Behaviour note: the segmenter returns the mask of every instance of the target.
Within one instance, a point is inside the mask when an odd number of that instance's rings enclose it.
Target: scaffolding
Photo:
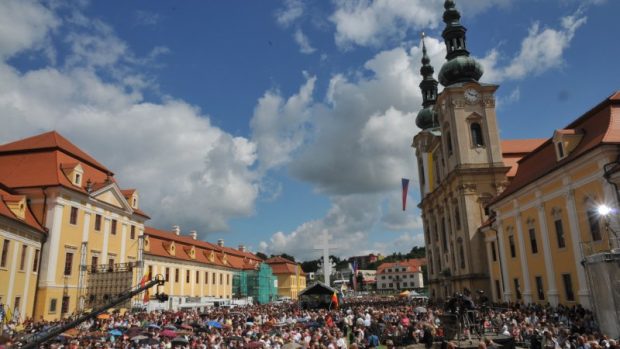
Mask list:
[[[259,268],[256,270],[244,270],[236,273],[233,277],[233,292],[237,298],[248,298],[250,297],[255,300],[260,304],[266,304],[276,299],[277,295],[276,278],[273,274],[271,267],[266,263],[261,263]]]

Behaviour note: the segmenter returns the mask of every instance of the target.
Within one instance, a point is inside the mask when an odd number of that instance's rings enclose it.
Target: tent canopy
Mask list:
[[[308,295],[332,295],[337,291],[333,288],[321,282],[317,282],[303,290],[299,293],[299,296]]]

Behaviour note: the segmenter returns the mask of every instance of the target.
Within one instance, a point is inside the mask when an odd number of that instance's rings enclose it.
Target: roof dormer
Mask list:
[[[2,199],[6,204],[7,206],[16,217],[22,220],[26,219],[25,218],[26,212],[26,196],[22,195],[2,195]]]
[[[139,207],[139,195],[136,189],[129,189],[125,190],[122,190],[123,195],[129,204],[132,208],[133,209],[138,209]]]
[[[581,130],[569,129],[559,129],[554,132],[553,138],[553,142],[557,161],[563,160],[565,158],[578,146],[580,142],[583,137],[583,133]]]
[[[163,245],[166,251],[169,255],[174,256],[176,255],[176,246],[174,241],[170,242],[164,242]]]
[[[150,251],[150,243],[149,236],[144,236],[144,251]]]
[[[192,259],[196,259],[196,253],[195,246],[193,246],[185,248],[185,251],[190,258]]]
[[[84,170],[80,163],[74,163],[61,164],[61,169],[65,175],[73,185],[80,187],[82,186]]]

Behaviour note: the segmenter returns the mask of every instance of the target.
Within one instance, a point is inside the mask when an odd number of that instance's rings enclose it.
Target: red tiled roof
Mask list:
[[[377,274],[384,273],[387,268],[391,268],[396,266],[400,266],[400,267],[404,266],[407,268],[407,272],[414,272],[421,271],[421,267],[427,263],[425,258],[421,258],[417,259],[409,259],[404,261],[392,262],[386,262],[381,264],[377,269]]]
[[[206,264],[237,269],[241,270],[256,269],[261,262],[260,258],[248,252],[243,252],[227,247],[221,247],[215,244],[200,240],[194,240],[191,236],[177,235],[173,232],[160,230],[146,226],[144,234],[149,237],[149,251],[145,251],[146,254],[189,261],[193,261]],[[170,255],[167,251],[166,245],[174,242],[176,246],[175,256]],[[189,252],[194,245],[195,250],[195,258],[191,258]],[[212,252],[214,257],[213,262],[209,258]]]
[[[516,174],[518,170],[518,161],[524,156],[538,147],[546,141],[545,139],[516,139],[514,140],[502,140],[501,142],[503,161],[506,166],[510,167],[510,169],[506,175],[509,178],[513,178]]]
[[[0,215],[17,222],[21,224],[24,224],[33,229],[41,233],[46,233],[46,230],[38,223],[30,209],[30,206],[26,203],[24,219],[22,219],[16,216],[7,205],[6,202],[17,201],[21,200],[22,196],[13,194],[6,188],[0,184]]]
[[[599,145],[608,144],[620,144],[620,92],[617,92],[568,125],[564,130],[576,129],[584,136],[576,147],[565,159],[557,161],[554,144],[551,137],[533,151],[523,157],[518,163],[519,167],[516,175],[504,192],[492,200],[491,204],[496,203],[531,183],[585,154]]]
[[[298,274],[303,277],[305,274],[301,269],[298,264],[280,256],[275,256],[264,261],[271,266],[273,274]]]
[[[0,146],[0,153],[14,153],[38,151],[42,151],[59,150],[65,152],[74,157],[95,167],[104,172],[110,173],[111,176],[113,173],[97,161],[91,156],[80,149],[61,135],[55,131],[48,132],[20,140]]]

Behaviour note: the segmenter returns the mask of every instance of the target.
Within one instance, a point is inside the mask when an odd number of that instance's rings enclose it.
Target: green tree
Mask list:
[[[255,253],[256,256],[264,260],[268,259],[268,256],[265,254],[261,252],[259,252]]]

